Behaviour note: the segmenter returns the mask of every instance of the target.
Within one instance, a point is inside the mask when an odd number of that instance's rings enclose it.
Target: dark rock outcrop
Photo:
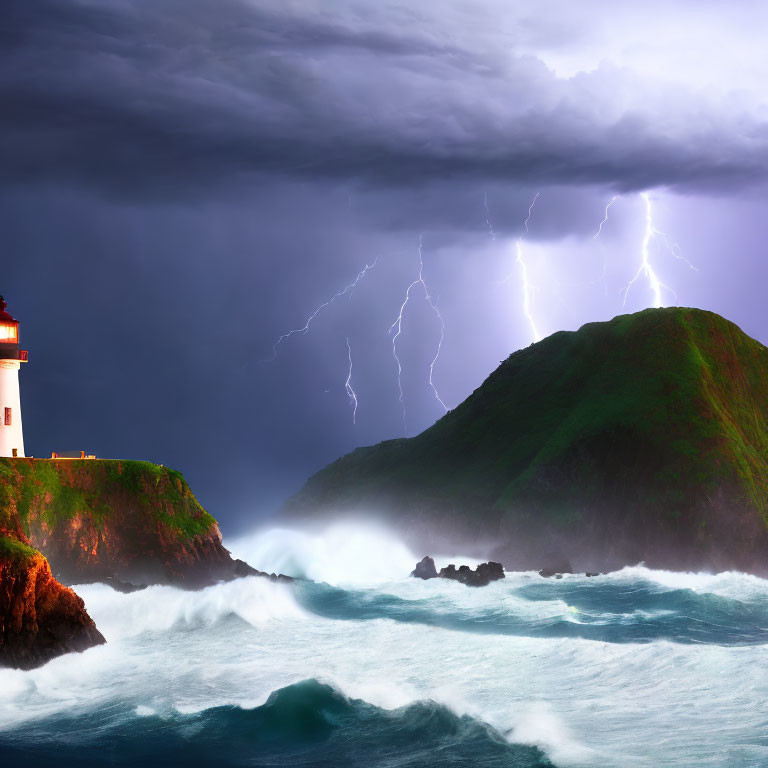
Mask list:
[[[296,579],[293,577],[282,574],[274,574],[276,573],[267,574],[263,572],[257,571],[256,574],[257,575],[269,578],[272,581],[284,583],[293,583]]]
[[[561,552],[550,552],[543,558],[543,562],[547,564],[539,571],[539,575],[546,578],[567,573],[573,573],[570,561]]]
[[[113,577],[105,577],[99,581],[116,591],[124,594],[128,594],[146,589],[148,585],[142,584],[133,584],[119,580]]]
[[[40,553],[17,541],[0,536],[0,665],[26,669],[37,667],[62,654],[81,651],[106,642],[86,611],[82,599],[70,589],[60,584],[52,575],[48,562]]]
[[[501,564],[493,561],[480,564],[474,571],[468,565],[462,565],[457,569],[455,565],[451,564],[437,572],[432,557],[426,556],[418,564],[410,576],[423,579],[440,578],[455,580],[469,586],[478,587],[487,585],[492,581],[506,578]]]
[[[501,563],[491,561],[478,565],[474,571],[468,565],[461,565],[458,569],[452,564],[440,570],[439,577],[458,581],[468,586],[478,587],[487,585],[492,581],[506,578]]]
[[[416,566],[414,570],[410,575],[411,577],[420,578],[425,580],[438,577],[438,573],[435,566],[434,560],[430,556],[425,556]]]

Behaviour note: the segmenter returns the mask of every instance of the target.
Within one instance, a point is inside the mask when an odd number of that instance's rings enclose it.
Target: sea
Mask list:
[[[108,644],[56,659],[33,671],[0,670],[0,766],[271,766],[437,768],[444,766],[507,767],[735,768],[768,764],[768,581],[740,573],[700,574],[649,570],[641,565],[594,577],[575,575],[546,579],[533,572],[507,572],[505,579],[477,589],[444,579],[416,580],[408,575],[424,552],[412,552],[392,532],[346,523],[319,531],[265,530],[227,544],[235,554],[260,569],[296,576],[294,585],[250,577],[192,592],[156,586],[126,595],[100,583],[75,587]],[[476,562],[459,554],[434,554],[438,566]]]

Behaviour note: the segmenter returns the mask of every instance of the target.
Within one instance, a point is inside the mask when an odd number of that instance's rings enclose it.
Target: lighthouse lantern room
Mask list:
[[[0,295],[0,457],[24,457],[24,451],[18,373],[22,363],[28,360],[28,351],[19,349],[19,323],[6,310],[6,303]]]

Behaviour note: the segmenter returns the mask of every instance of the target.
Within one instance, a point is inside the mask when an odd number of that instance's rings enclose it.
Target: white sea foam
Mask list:
[[[300,618],[306,615],[296,602],[290,587],[283,584],[274,584],[261,577],[249,577],[220,584],[195,592],[168,587],[152,587],[125,595],[116,601],[114,590],[107,586],[98,584],[75,586],[76,591],[86,600],[91,615],[98,616],[98,627],[108,641],[149,632],[167,631],[176,626],[196,626],[202,624],[212,624],[229,615],[236,615],[255,627],[261,627],[278,618]]]
[[[540,745],[559,766],[717,767],[756,765],[738,757],[758,751],[765,731],[763,704],[768,694],[768,668],[764,663],[766,646],[686,645],[660,640],[644,644],[618,644],[571,638],[541,638],[457,631],[386,619],[336,621],[315,616],[297,603],[292,587],[259,579],[245,579],[191,594],[163,586],[125,595],[99,585],[78,588],[91,614],[109,641],[107,645],[59,658],[32,672],[0,670],[0,730],[8,730],[53,713],[82,714],[122,706],[134,716],[198,711],[223,704],[257,707],[276,689],[312,677],[333,685],[346,695],[390,710],[426,698],[487,722],[513,741]],[[353,595],[394,595],[423,609],[481,617],[494,610],[531,622],[571,614],[565,601],[524,599],[515,591],[543,581],[530,574],[508,574],[508,578],[477,591],[451,582],[401,579],[401,567],[413,568],[413,555],[387,539],[377,547],[366,537],[352,538],[340,546],[339,562],[334,562],[335,535],[308,537],[302,546],[295,535],[278,532],[262,536],[251,552],[274,553],[270,570],[280,570],[278,541],[288,542],[286,557],[320,581],[343,583],[353,565],[354,580],[369,584]],[[681,587],[664,573],[626,570],[599,579],[633,587],[652,580],[663,590]],[[737,585],[761,590],[765,582],[738,575],[698,578],[689,589],[735,590]],[[400,551],[392,571],[365,561]],[[586,590],[598,582],[581,577]]]
[[[263,571],[279,573],[326,583],[336,586],[374,586],[407,578],[423,555],[416,555],[393,534],[381,528],[367,524],[346,522],[329,525],[325,530],[312,533],[294,529],[268,529],[227,543],[234,555]],[[438,569],[451,563],[475,566],[481,561],[459,555],[436,553],[434,559]]]
[[[768,580],[735,571],[715,573],[678,572],[650,569],[642,566],[627,567],[599,578],[624,583],[640,581],[649,581],[671,590],[686,589],[699,593],[707,593],[737,599],[753,599],[759,597],[768,598]]]
[[[532,703],[519,714],[514,725],[506,735],[511,742],[541,747],[553,761],[565,763],[582,762],[587,763],[593,760],[600,762],[603,758],[593,749],[588,748],[576,741],[566,724],[555,712],[551,703],[539,701]]]
[[[346,524],[337,524],[320,533],[310,533],[289,529],[271,529],[231,542],[230,547],[234,555],[245,560],[261,570],[305,578],[334,585],[373,585],[388,581],[405,578],[413,569],[417,560],[411,551],[389,533],[369,526]]]
[[[505,579],[494,582],[481,589],[468,588],[456,581],[440,579],[425,580],[408,578],[379,585],[376,592],[384,592],[408,601],[429,601],[431,611],[437,614],[451,614],[465,618],[498,616],[525,621],[538,622],[573,619],[568,604],[560,598],[544,599],[533,601],[517,595],[516,590],[532,583],[541,582],[541,576],[524,573],[508,573]]]

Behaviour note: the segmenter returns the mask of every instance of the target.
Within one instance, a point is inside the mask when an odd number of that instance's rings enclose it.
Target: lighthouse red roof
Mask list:
[[[9,314],[6,310],[7,305],[5,301],[3,296],[0,296],[0,323],[18,323],[18,321]]]

